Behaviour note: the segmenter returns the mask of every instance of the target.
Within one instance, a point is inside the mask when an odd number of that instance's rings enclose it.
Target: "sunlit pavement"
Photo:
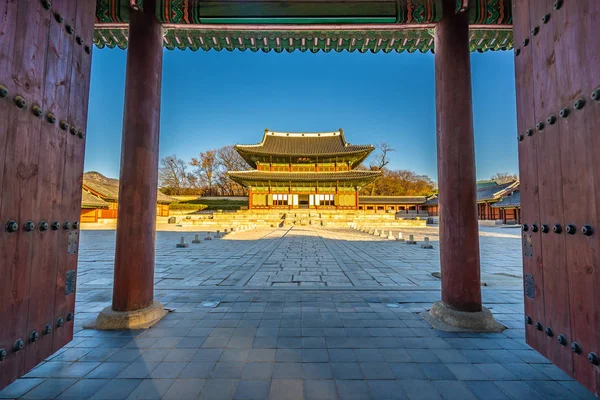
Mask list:
[[[82,231],[77,296],[75,340],[34,370],[0,393],[1,398],[119,399],[124,398],[217,399],[493,399],[596,398],[524,343],[520,235],[517,229],[482,228],[480,238],[484,303],[508,329],[498,334],[451,334],[434,330],[417,315],[440,297],[440,280],[431,274],[439,271],[438,233],[435,227],[402,229],[405,238],[412,233],[418,242],[429,236],[433,250],[348,229],[301,227],[244,231],[179,249],[175,246],[182,235],[189,244],[195,232],[157,232],[156,298],[173,311],[151,330],[107,332],[81,329],[84,322],[94,318],[101,309],[110,304],[115,237],[114,231]],[[207,234],[198,232],[201,240]]]

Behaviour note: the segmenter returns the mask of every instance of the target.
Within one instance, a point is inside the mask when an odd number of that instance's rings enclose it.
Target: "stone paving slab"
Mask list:
[[[188,243],[193,239],[195,232],[158,232],[155,277],[156,288],[232,287],[241,288],[288,287],[322,287],[362,289],[383,288],[440,288],[440,280],[430,274],[440,271],[437,227],[402,228],[405,237],[412,233],[419,242],[428,235],[435,249],[426,249],[348,229],[336,228],[290,227],[284,228],[265,228],[242,232],[178,249],[174,246],[183,235]],[[482,280],[488,286],[514,287],[521,284],[522,266],[520,251],[521,241],[519,231],[514,229],[483,228],[480,237]],[[112,285],[115,233],[110,231],[83,231],[78,278],[78,287],[104,287]],[[201,238],[206,232],[199,232]],[[395,236],[400,231],[392,231]]]
[[[114,250],[114,232],[82,232],[76,308],[74,340],[25,376],[0,392],[0,398],[89,399],[482,399],[594,399],[593,395],[524,343],[522,279],[496,273],[520,274],[520,235],[495,229],[481,232],[482,270],[488,286],[482,288],[484,303],[507,329],[493,334],[446,333],[433,329],[417,315],[440,298],[439,283],[430,273],[439,263],[434,227],[420,232],[433,238],[434,250],[392,242],[352,230],[303,228],[252,231],[175,250],[180,233],[157,233],[157,264],[155,297],[172,311],[151,329],[131,331],[99,331],[82,329],[84,323],[95,318],[100,309],[110,304]],[[269,284],[252,286],[253,280]]]
[[[439,292],[361,291],[213,290],[170,292],[177,308],[151,329],[135,331],[98,331],[81,329],[82,322],[96,315],[85,306],[90,303],[78,303],[74,340],[27,375],[0,393],[0,398],[170,398],[283,399],[287,398],[364,399],[398,398],[405,399],[441,398],[462,399],[517,398],[538,398],[590,399],[594,397],[524,343],[522,303],[512,294],[485,288],[486,297],[502,303],[487,303],[499,321],[509,328],[502,333],[488,334],[446,333],[434,330],[415,314],[429,307],[429,298],[439,296]],[[406,303],[412,296],[418,297],[421,302]],[[214,307],[203,307],[204,301],[213,301]]]

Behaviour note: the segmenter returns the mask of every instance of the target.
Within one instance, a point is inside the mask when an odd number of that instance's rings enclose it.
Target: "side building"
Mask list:
[[[102,212],[109,209],[110,203],[107,202],[98,197],[93,195],[89,192],[82,188],[82,198],[80,218],[80,223],[96,223],[102,216]]]
[[[368,212],[395,212],[400,216],[417,217],[415,216],[426,217],[429,215],[425,206],[424,206],[428,199],[428,196],[359,196],[359,209]]]
[[[520,223],[520,211],[519,180],[512,180],[512,181],[500,183],[493,181],[481,181],[477,182],[477,213],[479,221],[496,221],[501,220],[505,223],[512,222]],[[439,210],[438,199],[436,195],[424,202],[421,206],[430,216],[439,216]]]
[[[499,201],[495,203],[490,207],[495,210],[499,210],[499,217],[503,222],[505,224],[512,223],[517,224],[521,224],[520,196],[520,192],[519,187],[510,193]]]
[[[82,189],[84,194],[82,203],[81,222],[96,222],[100,219],[116,219],[118,215],[119,180],[107,177],[97,172],[86,172],[83,176],[83,180]],[[157,197],[157,216],[164,217],[169,217],[170,206],[175,200],[159,191]]]
[[[248,171],[228,171],[229,178],[249,189],[249,209],[305,209],[328,210],[359,210],[358,190],[380,177],[381,171],[360,170],[356,169],[375,148],[371,145],[353,145],[346,142],[342,128],[333,132],[306,133],[274,132],[266,129],[262,141],[253,145],[236,145],[235,149],[240,155],[253,169]]]

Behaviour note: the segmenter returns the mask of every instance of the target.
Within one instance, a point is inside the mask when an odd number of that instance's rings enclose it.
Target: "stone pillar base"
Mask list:
[[[146,308],[138,310],[122,312],[112,310],[111,306],[107,307],[101,311],[96,320],[92,323],[84,327],[89,329],[108,330],[137,329],[143,329],[148,328],[160,321],[169,312],[165,310],[160,302],[154,300],[153,304]]]
[[[483,307],[482,311],[478,312],[465,312],[454,309],[440,301],[434,303],[430,311],[419,314],[435,329],[447,332],[502,332],[506,327],[496,321],[489,309]]]

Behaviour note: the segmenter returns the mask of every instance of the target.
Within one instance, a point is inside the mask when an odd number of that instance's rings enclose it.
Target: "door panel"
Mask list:
[[[600,370],[593,362],[600,349],[600,307],[594,290],[600,284],[597,269],[600,264],[598,225],[599,195],[595,194],[600,187],[600,165],[596,160],[600,150],[600,140],[596,132],[600,117],[600,92],[591,96],[600,85],[600,54],[590,49],[598,48],[600,40],[594,29],[600,22],[600,4],[595,0],[564,2],[560,8],[554,0],[515,0],[515,42],[521,53],[515,59],[517,82],[517,104],[520,132],[533,127],[533,135],[524,139],[519,145],[521,178],[522,185],[534,186],[533,177],[527,173],[528,161],[526,156],[532,147],[536,147],[538,170],[537,191],[522,191],[523,224],[531,224],[536,215],[535,211],[524,206],[535,202],[537,197],[540,223],[549,225],[551,232],[531,234],[540,238],[541,249],[534,246],[533,255],[540,255],[544,281],[537,283],[538,275],[534,276],[536,292],[534,300],[525,295],[525,311],[534,321],[539,319],[544,328],[549,327],[553,330],[552,339],[531,325],[527,327],[527,342],[588,388],[598,396],[600,388]],[[533,89],[522,85],[528,78],[523,72],[527,63],[532,63]],[[526,274],[532,269],[528,254],[524,250],[524,270]],[[560,233],[554,233],[551,228],[560,224]],[[529,38],[530,46],[523,46],[524,38]],[[534,126],[541,121],[545,123],[543,129]],[[529,18],[521,10],[529,8]],[[543,294],[543,299],[539,298],[538,287]]]
[[[47,3],[36,0],[0,0],[0,84],[7,88],[8,94],[0,99],[1,128],[0,133],[0,227],[0,307],[0,359],[0,389],[21,376],[72,338],[73,321],[67,321],[66,315],[74,312],[74,293],[56,283],[68,281],[66,271],[76,271],[77,255],[68,244],[68,238],[78,234],[77,224],[66,230],[64,221],[76,222],[79,218],[84,147],[84,139],[71,134],[67,125],[72,121],[85,128],[91,57],[84,49],[84,44],[91,46],[95,2],[91,0],[53,0],[48,10]],[[59,315],[65,323],[57,324]]]
[[[561,134],[561,125],[558,120],[559,116],[559,105],[557,81],[557,71],[555,67],[555,51],[554,36],[560,34],[557,27],[558,13],[553,14],[545,25],[542,21],[542,17],[552,10],[555,0],[539,0],[530,3],[530,46],[532,50],[533,76],[533,100],[535,119],[531,127],[537,140],[538,180],[539,211],[542,224],[549,228],[536,233],[541,236],[541,248],[544,279],[544,297],[545,319],[542,332],[537,330],[537,335],[543,335],[548,343],[546,355],[552,362],[568,370],[572,369],[572,353],[564,346],[558,345],[557,338],[560,334],[570,337],[570,315],[568,303],[557,299],[569,299],[568,271],[566,261],[566,248],[564,228],[564,205],[562,187],[562,176],[561,159],[569,158],[569,154],[563,153],[560,148]],[[549,119],[553,114],[557,120],[553,125]],[[534,35],[536,27],[540,31]]]
[[[517,94],[517,120],[519,147],[519,158],[521,201],[521,209],[524,216],[523,223],[523,263],[525,282],[525,291],[526,335],[528,343],[545,355],[548,343],[544,336],[540,334],[536,327],[537,323],[541,324],[545,322],[544,296],[544,280],[541,247],[541,235],[538,234],[541,228],[539,211],[538,184],[537,138],[532,133],[536,118],[531,100],[533,96],[533,70],[531,45],[523,46],[522,41],[529,36],[530,29],[529,16],[529,1],[515,1],[513,5],[514,9],[515,66]]]
[[[591,97],[592,92],[600,86],[600,56],[597,51],[590,51],[600,44],[594,25],[600,23],[600,6],[595,0],[585,0],[577,3],[577,7],[564,7],[563,12],[556,21],[561,31],[556,52],[557,69],[568,73],[559,74],[560,100],[564,106],[569,106],[573,111],[563,124],[564,130],[562,145],[571,157],[563,163],[563,192],[565,197],[577,196],[577,201],[565,206],[566,221],[578,229],[577,234],[567,236],[570,295],[569,300],[572,314],[571,323],[573,334],[570,342],[575,341],[581,348],[581,354],[574,353],[574,377],[598,395],[600,390],[598,366],[597,368],[586,359],[589,352],[600,354],[600,324],[599,317],[600,307],[597,296],[593,292],[600,282],[598,275],[600,239],[597,234],[589,237],[581,233],[581,228],[586,225],[598,227],[598,199],[597,190],[600,186],[600,171],[597,165],[597,151],[600,150],[597,132],[597,124],[600,120],[600,104]],[[585,99],[585,105],[579,110],[575,109],[574,104],[578,99]]]
[[[68,221],[73,225],[79,222],[82,192],[85,137],[87,123],[91,62],[91,45],[94,30],[88,28],[93,26],[96,3],[92,0],[77,1],[75,28],[77,33],[81,38],[81,45],[76,41],[73,52],[72,66],[70,73],[69,114],[70,118],[70,134],[67,135],[64,174],[65,179],[62,188],[61,210],[64,221]],[[73,317],[75,302],[75,290],[76,282],[66,282],[67,277],[76,275],[79,244],[79,229],[70,232],[71,237],[63,236],[61,248],[71,248],[70,252],[61,252],[56,285],[57,289],[56,296],[55,319],[64,316],[67,323]],[[54,351],[58,350],[72,339],[73,331],[73,324],[69,322],[64,330],[58,332],[54,339]],[[65,296],[70,291],[71,295]]]

